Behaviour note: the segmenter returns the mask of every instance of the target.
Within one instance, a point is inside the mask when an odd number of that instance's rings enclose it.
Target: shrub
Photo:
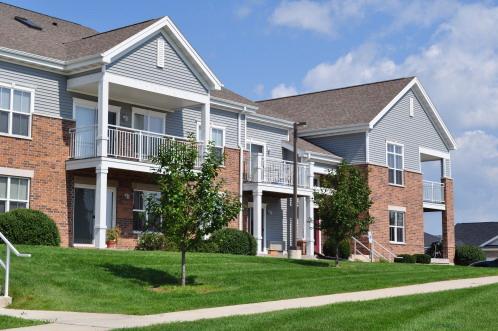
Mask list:
[[[415,254],[413,255],[416,261],[416,263],[425,264],[430,264],[431,262],[431,256],[427,254]]]
[[[485,255],[481,248],[476,246],[468,245],[460,245],[462,246],[457,246],[455,254],[455,264],[460,265],[469,265],[475,262],[485,260]]]
[[[118,241],[119,238],[121,233],[120,229],[116,227],[112,228],[110,228],[106,230],[106,241]]]
[[[207,240],[200,242],[194,249],[190,250],[194,252],[211,253],[217,253],[219,252],[219,248],[218,245],[211,240]]]
[[[11,243],[16,244],[58,246],[60,243],[60,236],[56,225],[50,217],[39,211],[28,209],[17,209],[0,215],[0,230]]]
[[[416,263],[416,259],[414,255],[406,254],[401,254],[396,258],[395,258],[394,262],[399,263]]]
[[[219,253],[235,254],[240,255],[256,255],[257,243],[253,236],[252,236],[247,232],[229,228],[225,228],[215,232],[212,236],[210,241],[215,244],[218,248]]]
[[[336,241],[332,238],[328,238],[325,242],[323,246],[323,251],[324,255],[334,257],[336,256]],[[350,257],[351,251],[350,242],[347,240],[343,240],[339,245],[339,258],[344,259],[346,259]]]
[[[177,250],[177,247],[172,243],[167,240],[163,233],[156,232],[143,232],[139,237],[137,243],[136,250],[144,250],[148,251],[157,250],[169,250],[167,251]]]

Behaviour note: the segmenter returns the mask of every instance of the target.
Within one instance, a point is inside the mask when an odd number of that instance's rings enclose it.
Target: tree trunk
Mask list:
[[[183,249],[181,251],[181,286],[185,286],[186,284],[186,251],[187,250]]]
[[[335,265],[336,267],[339,266],[339,245],[336,245],[336,261]]]

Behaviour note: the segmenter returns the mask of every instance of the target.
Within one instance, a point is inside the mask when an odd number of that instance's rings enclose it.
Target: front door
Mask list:
[[[75,190],[74,217],[74,229],[73,240],[75,244],[93,244],[94,236],[95,212],[95,189],[91,187],[76,187]],[[106,212],[107,210],[106,225],[108,229],[114,227],[116,197],[114,188],[109,188],[107,192],[107,203]]]
[[[255,176],[257,176],[256,171],[256,170],[258,166],[258,156],[261,155],[264,157],[264,146],[259,144],[253,143],[251,143],[249,148],[250,152],[250,177],[254,180],[256,180]]]

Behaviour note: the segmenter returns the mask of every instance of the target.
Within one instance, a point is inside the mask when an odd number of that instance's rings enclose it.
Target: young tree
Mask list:
[[[181,285],[186,286],[186,252],[193,248],[207,236],[224,227],[238,215],[241,207],[238,198],[222,190],[223,181],[218,178],[221,162],[220,155],[212,144],[207,145],[205,153],[201,155],[197,144],[191,135],[188,142],[171,142],[162,147],[153,161],[158,167],[155,177],[160,189],[160,199],[149,198],[147,211],[162,218],[160,227],[166,238],[175,243],[181,252]],[[202,156],[202,163],[197,160]]]
[[[371,192],[365,177],[359,169],[344,161],[338,167],[336,171],[330,172],[325,176],[321,184],[324,189],[315,192],[314,199],[319,208],[319,213],[321,221],[320,229],[324,230],[327,236],[335,241],[336,245],[336,266],[339,266],[339,244],[344,240],[348,240],[352,237],[366,232],[369,225],[373,222],[373,218],[369,216],[368,211],[372,203],[370,196]]]

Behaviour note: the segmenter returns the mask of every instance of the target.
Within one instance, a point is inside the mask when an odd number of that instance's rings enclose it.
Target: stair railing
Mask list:
[[[1,232],[0,233],[0,239],[5,243],[6,247],[6,252],[5,263],[0,257],[0,266],[5,270],[5,274],[3,294],[4,298],[9,296],[9,289],[10,267],[10,256],[12,251],[16,256],[21,257],[31,257],[31,254],[24,254],[20,253]]]

